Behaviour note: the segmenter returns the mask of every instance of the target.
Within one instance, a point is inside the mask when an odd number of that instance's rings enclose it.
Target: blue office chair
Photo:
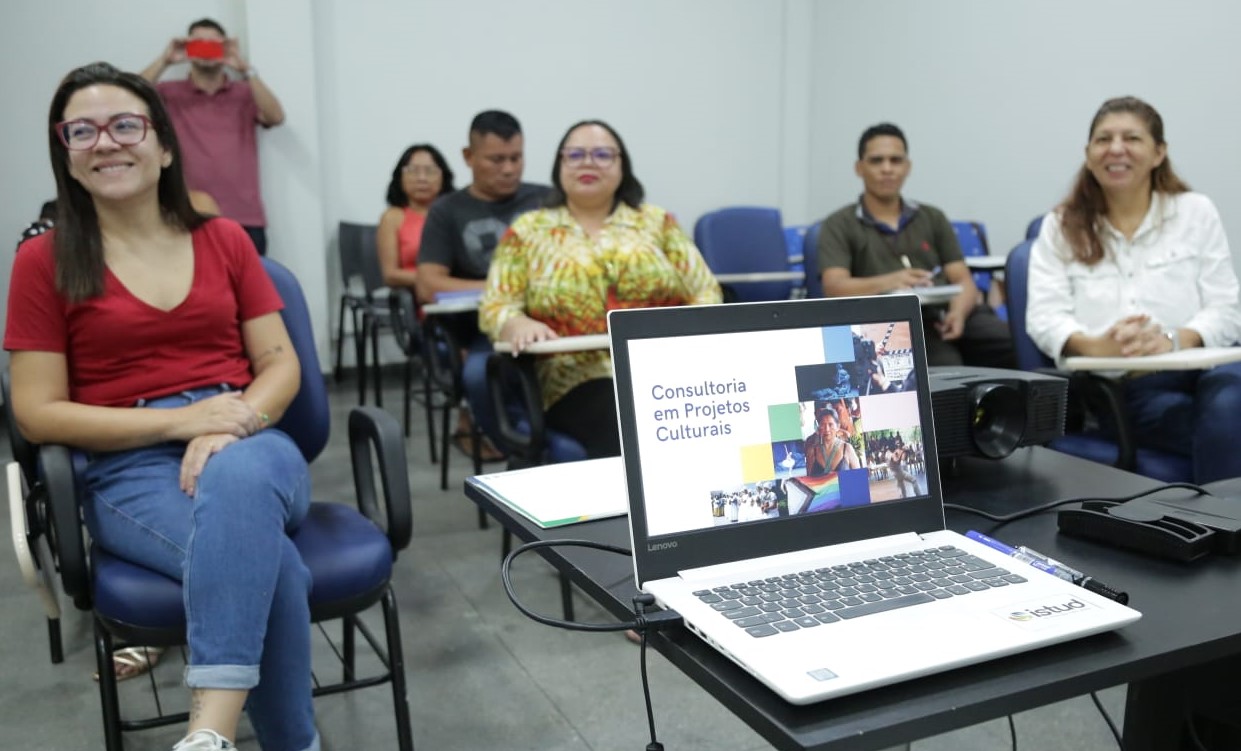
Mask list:
[[[695,224],[693,238],[707,265],[714,274],[729,274],[775,272],[788,272],[789,260],[780,211],[774,208],[734,207],[722,209],[702,215]],[[725,285],[725,300],[744,302],[789,299],[795,283],[787,282],[754,282]]]
[[[1030,221],[1026,229],[1025,238],[1028,240],[1033,240],[1037,238],[1041,230],[1042,223],[1046,214],[1040,214]]]
[[[991,255],[985,227],[982,223],[971,221],[954,221],[952,224],[964,257],[982,257]],[[982,294],[984,301],[986,301],[992,286],[993,272],[989,271],[974,271],[973,278],[976,286]],[[1007,320],[1006,304],[999,304],[994,311],[1003,320]]]
[[[788,271],[793,272],[800,272],[804,274],[805,269],[804,262],[804,252],[805,236],[811,225],[797,225],[795,226],[786,226],[784,229],[786,248],[788,255]],[[804,284],[799,290],[795,285],[794,295],[805,296]]]
[[[1056,371],[1053,361],[1039,350],[1027,333],[1028,267],[1033,240],[1024,240],[1009,253],[1006,266],[1009,324],[1019,366],[1024,370],[1055,373],[1070,379],[1070,405],[1077,417],[1066,428],[1066,435],[1051,442],[1051,448],[1089,460],[1114,466],[1165,482],[1192,482],[1192,463],[1188,457],[1136,446],[1136,433],[1131,424],[1120,385],[1113,380],[1085,372]],[[1092,430],[1084,430],[1079,423],[1082,409],[1108,415],[1117,427],[1117,437],[1109,437]]]
[[[403,439],[399,425],[389,414],[372,407],[357,407],[349,415],[348,428],[358,509],[338,503],[313,502],[305,521],[292,538],[312,576],[310,611],[313,622],[342,619],[342,681],[329,685],[315,684],[315,696],[389,683],[392,689],[398,749],[413,751],[398,614],[391,584],[393,561],[411,540],[410,496]],[[123,749],[122,732],[185,722],[188,714],[162,714],[142,720],[122,720],[112,659],[114,640],[157,647],[185,644],[185,617],[181,583],[98,548],[84,540],[74,453],[64,446],[46,445],[38,448],[40,472],[37,477],[35,518],[47,519],[47,535],[52,543],[64,591],[79,609],[91,612],[104,725],[105,747],[110,751]],[[292,273],[269,258],[262,260],[284,302],[282,315],[302,366],[300,391],[277,427],[290,435],[309,462],[327,445],[330,419],[326,389],[320,370],[306,302]],[[357,676],[354,644],[359,633],[374,650],[384,671],[374,676]],[[381,606],[384,624],[384,645],[357,616],[377,603]],[[17,435],[14,455],[30,456],[34,449]],[[382,498],[376,491],[375,473],[381,480]]]
[[[951,221],[964,257],[980,257],[990,255],[985,228],[981,223],[972,221]],[[973,273],[974,283],[985,297],[991,288],[991,273],[978,271]]]
[[[818,259],[818,245],[822,221],[809,225],[803,239],[803,249],[802,253],[805,276],[804,284],[807,298],[824,298],[821,275]]]

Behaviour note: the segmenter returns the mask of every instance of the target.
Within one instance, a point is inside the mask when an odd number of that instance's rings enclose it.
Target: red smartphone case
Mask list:
[[[192,59],[215,60],[219,60],[223,58],[224,54],[224,43],[220,41],[203,39],[194,39],[186,42],[185,49],[187,57]]]

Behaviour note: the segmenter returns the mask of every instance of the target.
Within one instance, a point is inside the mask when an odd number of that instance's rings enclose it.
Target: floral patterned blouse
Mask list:
[[[720,303],[722,292],[697,249],[669,212],[647,203],[635,210],[622,202],[608,218],[597,241],[592,239],[564,207],[538,210],[517,217],[497,246],[479,310],[479,326],[494,342],[504,324],[515,315],[524,314],[546,324],[561,337],[607,333],[606,314],[611,309]],[[547,408],[584,381],[613,376],[610,353],[605,350],[539,356],[536,367]]]

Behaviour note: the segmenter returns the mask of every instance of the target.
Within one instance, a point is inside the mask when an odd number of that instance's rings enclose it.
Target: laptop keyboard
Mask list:
[[[758,638],[810,628],[996,588],[1023,584],[1028,580],[953,546],[941,547],[880,557],[696,591],[695,595],[752,636]]]

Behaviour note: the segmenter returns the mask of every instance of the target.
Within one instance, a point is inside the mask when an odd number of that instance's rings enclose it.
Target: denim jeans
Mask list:
[[[184,680],[190,688],[249,689],[246,710],[264,751],[317,751],[319,745],[313,717],[308,598],[311,578],[288,534],[304,519],[309,507],[309,477],[307,463],[291,439],[277,429],[268,429],[229,445],[207,461],[192,499],[179,489],[179,473],[185,445],[175,441],[126,451],[93,454],[85,472],[85,522],[95,542],[113,553],[182,582],[190,657]],[[223,388],[205,388],[138,404],[149,408],[177,408],[219,394]]]
[[[1203,371],[1172,371],[1158,372],[1125,381],[1125,393],[1139,445],[1148,446],[1191,457],[1195,482],[1200,483],[1241,476],[1241,449],[1234,439],[1234,427],[1241,412],[1241,363],[1231,363]]]

